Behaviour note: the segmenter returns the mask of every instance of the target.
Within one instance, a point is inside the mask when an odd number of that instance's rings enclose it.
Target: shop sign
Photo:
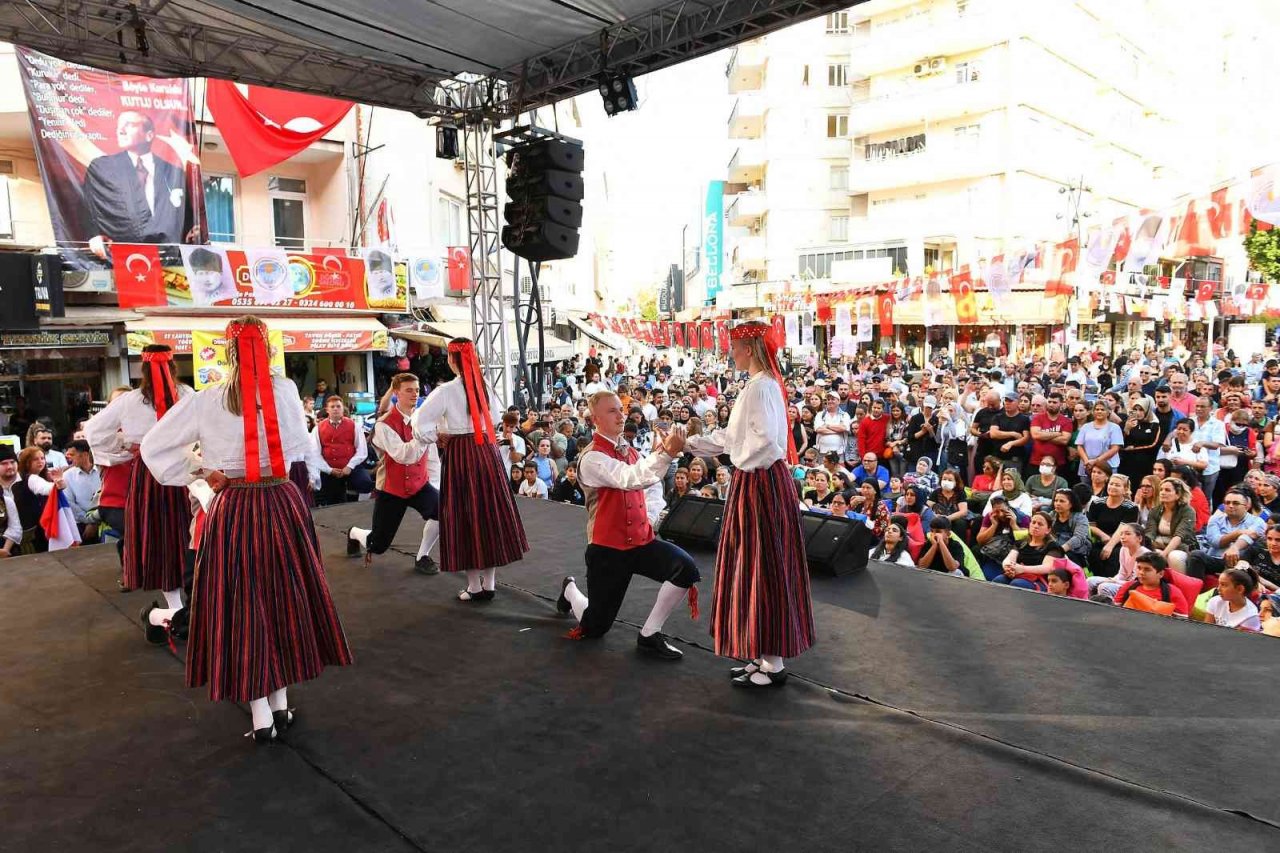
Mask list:
[[[7,332],[0,332],[0,347],[11,348],[51,348],[97,346],[105,347],[111,345],[111,332],[104,330],[76,330],[71,331]]]
[[[274,342],[279,335],[278,345],[282,352],[351,352],[384,350],[387,346],[387,334],[385,330],[292,330],[286,327],[269,329]],[[139,355],[145,346],[152,344],[165,344],[171,347],[175,354],[193,354],[193,336],[202,333],[186,329],[175,329],[165,330],[130,331],[127,336],[128,350],[131,355]],[[207,334],[222,336],[218,331]]]

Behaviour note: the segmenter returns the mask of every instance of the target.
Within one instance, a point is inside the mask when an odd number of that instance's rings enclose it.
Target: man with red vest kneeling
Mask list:
[[[376,423],[372,442],[379,455],[372,525],[371,529],[352,527],[348,530],[347,556],[358,556],[363,545],[366,565],[373,554],[385,553],[395,537],[407,509],[411,507],[427,521],[438,519],[439,493],[430,482],[428,453],[431,442],[416,435],[412,426],[412,418],[417,407],[419,392],[419,377],[410,373],[401,373],[392,378],[393,407]],[[420,550],[415,567],[422,574],[436,574],[440,569],[426,551]]]
[[[317,455],[323,458],[325,466],[321,474],[321,486],[318,503],[322,506],[345,502],[347,490],[352,490],[362,498],[371,492],[373,485],[368,474],[362,466],[367,457],[367,447],[363,431],[351,418],[345,416],[345,408],[341,397],[334,395],[325,400],[325,416],[311,433]]]
[[[566,615],[572,612],[579,624],[569,635],[575,638],[598,638],[611,630],[633,575],[640,574],[661,584],[655,604],[637,639],[637,651],[665,660],[679,660],[683,653],[669,643],[662,631],[666,619],[687,593],[692,617],[698,618],[696,584],[701,578],[692,557],[676,545],[656,538],[652,525],[664,507],[663,480],[672,459],[684,451],[685,428],[674,425],[666,435],[655,438],[652,454],[643,460],[622,436],[627,416],[616,393],[599,390],[589,401],[596,430],[591,445],[577,456],[578,480],[584,491],[587,511],[587,546],[585,558],[590,599],[580,591],[573,577],[565,577],[557,604],[558,611]]]

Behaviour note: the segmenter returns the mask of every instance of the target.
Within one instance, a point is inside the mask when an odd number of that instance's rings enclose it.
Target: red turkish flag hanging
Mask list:
[[[1050,297],[1060,295],[1069,296],[1073,295],[1073,287],[1068,278],[1069,274],[1075,271],[1079,255],[1079,241],[1074,238],[1054,246],[1054,260],[1045,287],[1045,295]]]
[[[721,353],[727,353],[729,349],[728,323],[725,321],[717,321],[715,324],[718,349]]]
[[[157,244],[145,244],[111,243],[110,249],[118,300],[120,307],[143,307],[164,306],[167,301],[164,284],[163,271]]]
[[[700,347],[700,339],[699,326],[697,322],[691,321],[686,323],[686,344],[689,349],[695,349]]]
[[[713,337],[713,325],[711,321],[703,321],[701,325],[701,350],[708,351],[714,349],[715,343]]]
[[[816,298],[816,322],[823,324],[828,324],[832,322],[833,318],[832,314],[831,299],[827,296],[821,295]]]
[[[242,177],[250,176],[293,157],[326,135],[351,109],[353,103],[316,96],[249,85],[245,95],[235,83],[210,78],[207,82],[207,103],[230,154]]]
[[[685,346],[684,325],[683,323],[673,323],[673,337],[675,346],[682,348]]]
[[[1195,301],[1201,303],[1206,303],[1212,301],[1215,295],[1216,287],[1216,282],[1208,280],[1202,280],[1197,283],[1195,297]]]
[[[781,315],[775,314],[772,319],[772,334],[775,340],[779,342],[780,348],[785,346],[786,336],[786,327],[785,318]]]
[[[472,285],[471,278],[471,262],[470,251],[468,247],[450,247],[448,251],[448,276],[449,290],[453,293],[465,292],[470,291]]]
[[[892,290],[879,295],[878,304],[879,326],[881,338],[890,338],[893,334],[893,319],[895,303],[895,297]]]
[[[1261,302],[1267,299],[1269,289],[1267,284],[1255,282],[1250,284],[1246,291],[1245,296],[1246,299],[1254,302]]]
[[[954,298],[958,325],[972,325],[977,323],[978,318],[977,314],[976,299],[972,286],[971,277],[968,266],[964,265],[951,279],[951,289]]]

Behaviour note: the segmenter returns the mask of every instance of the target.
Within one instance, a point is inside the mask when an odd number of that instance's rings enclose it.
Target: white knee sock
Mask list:
[[[477,570],[468,570],[465,572],[467,579],[467,591],[471,593],[476,593],[482,591],[483,587],[483,583],[482,579],[483,573]]]
[[[784,659],[779,656],[761,656],[762,665],[762,669],[766,671],[775,672],[781,672],[784,668]]]
[[[168,608],[175,610],[182,609],[183,605],[182,598],[181,589],[174,589],[176,590],[162,591]]]
[[[440,537],[440,526],[438,521],[434,520],[426,520],[424,524],[422,538],[417,554],[418,558],[427,556],[434,547]]]
[[[269,695],[268,700],[268,704],[271,711],[283,711],[287,710],[286,688],[280,688]]]
[[[252,725],[255,730],[270,728],[273,724],[273,719],[269,702],[268,697],[263,697],[249,702],[249,706],[252,716]]]
[[[350,538],[355,540],[363,547],[367,548],[367,539],[371,532],[371,530],[353,527],[350,532]]]
[[[176,609],[170,608],[153,608],[149,615],[149,621],[151,625],[158,626],[162,626],[167,622],[171,622],[174,615],[180,607]]]
[[[653,607],[645,623],[640,632],[641,636],[647,637],[662,630],[666,620],[674,609],[685,596],[687,592],[685,588],[677,586],[668,581],[662,584],[659,590]]]
[[[496,587],[496,568],[492,568],[481,571],[483,588],[488,591],[494,591]]]
[[[373,494],[369,493],[365,493],[363,494],[359,494],[357,498],[357,502],[361,502],[371,500]]]
[[[565,597],[570,603],[575,619],[581,621],[583,615],[588,607],[589,602],[587,597],[580,591],[575,583],[570,583],[564,590]]]

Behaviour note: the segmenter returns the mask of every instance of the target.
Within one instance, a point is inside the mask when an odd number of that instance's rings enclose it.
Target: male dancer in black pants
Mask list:
[[[633,575],[642,575],[660,583],[657,599],[637,638],[637,651],[664,660],[679,660],[683,653],[669,643],[661,630],[668,616],[688,593],[692,618],[697,619],[697,586],[700,576],[692,558],[681,548],[655,537],[652,525],[664,506],[662,481],[671,460],[684,450],[685,428],[674,425],[666,435],[656,438],[653,453],[644,460],[622,437],[626,416],[616,393],[601,390],[591,397],[591,411],[597,428],[592,443],[578,456],[578,479],[586,495],[588,544],[585,555],[590,599],[580,591],[573,577],[565,577],[556,607],[561,614],[573,613],[579,624],[570,634],[576,638],[600,638],[612,627]]]
[[[419,385],[417,375],[402,372],[391,379],[395,403],[374,427],[373,444],[380,454],[376,475],[376,493],[371,530],[353,527],[348,530],[347,556],[358,556],[363,545],[367,564],[373,554],[385,553],[396,535],[406,510],[411,506],[426,520],[437,519],[440,495],[429,479],[429,443],[414,435],[412,419],[417,404]],[[420,551],[415,566],[421,574],[436,574],[440,570],[429,555]]]

